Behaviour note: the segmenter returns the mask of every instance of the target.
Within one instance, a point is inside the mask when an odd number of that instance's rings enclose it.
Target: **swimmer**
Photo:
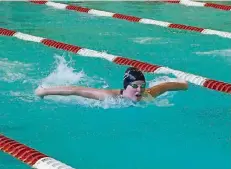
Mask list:
[[[146,88],[146,81],[143,73],[139,70],[133,67],[129,67],[125,72],[123,79],[123,89],[120,90],[116,89],[99,89],[83,87],[73,86],[62,86],[43,88],[38,88],[35,92],[36,95],[42,97],[49,95],[60,95],[65,96],[74,95],[83,97],[91,99],[102,100],[106,99],[108,97],[117,97],[119,96],[124,98],[129,99],[135,102],[142,101],[140,100],[145,100],[145,98],[156,97],[168,91],[187,90],[189,85],[185,82],[165,82],[157,85],[150,88]]]

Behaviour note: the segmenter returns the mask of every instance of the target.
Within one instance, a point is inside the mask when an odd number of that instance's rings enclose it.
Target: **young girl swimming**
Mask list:
[[[76,86],[61,86],[45,88],[40,88],[35,91],[36,95],[42,97],[49,95],[62,95],[64,96],[75,95],[87,98],[99,100],[103,100],[109,97],[116,97],[121,96],[121,97],[129,99],[135,102],[141,101],[142,100],[148,97],[150,98],[150,96],[154,98],[162,94],[167,91],[186,90],[188,89],[188,84],[185,82],[167,82],[159,84],[150,88],[146,88],[146,81],[144,76],[142,72],[139,70],[133,67],[129,67],[125,72],[123,79],[123,89],[101,89],[91,88]]]

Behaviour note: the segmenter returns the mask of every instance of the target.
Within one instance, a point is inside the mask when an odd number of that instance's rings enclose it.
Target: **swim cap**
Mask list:
[[[145,81],[145,78],[142,72],[136,68],[132,67],[129,67],[125,72],[125,74],[123,80],[124,89],[126,89],[129,84],[135,81],[142,80],[140,81]]]

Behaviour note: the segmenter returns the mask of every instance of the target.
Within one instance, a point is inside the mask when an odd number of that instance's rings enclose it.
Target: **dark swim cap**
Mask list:
[[[129,67],[125,72],[124,79],[123,77],[124,82],[123,80],[124,89],[126,89],[129,84],[135,81],[142,80],[140,81],[145,81],[145,78],[142,72],[138,69],[133,67]]]

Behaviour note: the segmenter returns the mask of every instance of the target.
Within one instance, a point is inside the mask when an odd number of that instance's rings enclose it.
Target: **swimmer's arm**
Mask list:
[[[81,96],[87,98],[99,100],[102,100],[106,98],[107,97],[114,96],[120,91],[114,90],[108,90],[89,88],[84,87],[68,86],[59,86],[57,87],[41,88],[37,90],[36,90],[35,94],[41,97],[43,97],[49,95],[60,95],[65,96],[74,95]]]
[[[188,85],[187,82],[165,82],[147,89],[146,90],[147,93],[151,94],[151,96],[155,97],[164,93],[164,92],[171,91],[183,90],[187,90],[188,89]]]

